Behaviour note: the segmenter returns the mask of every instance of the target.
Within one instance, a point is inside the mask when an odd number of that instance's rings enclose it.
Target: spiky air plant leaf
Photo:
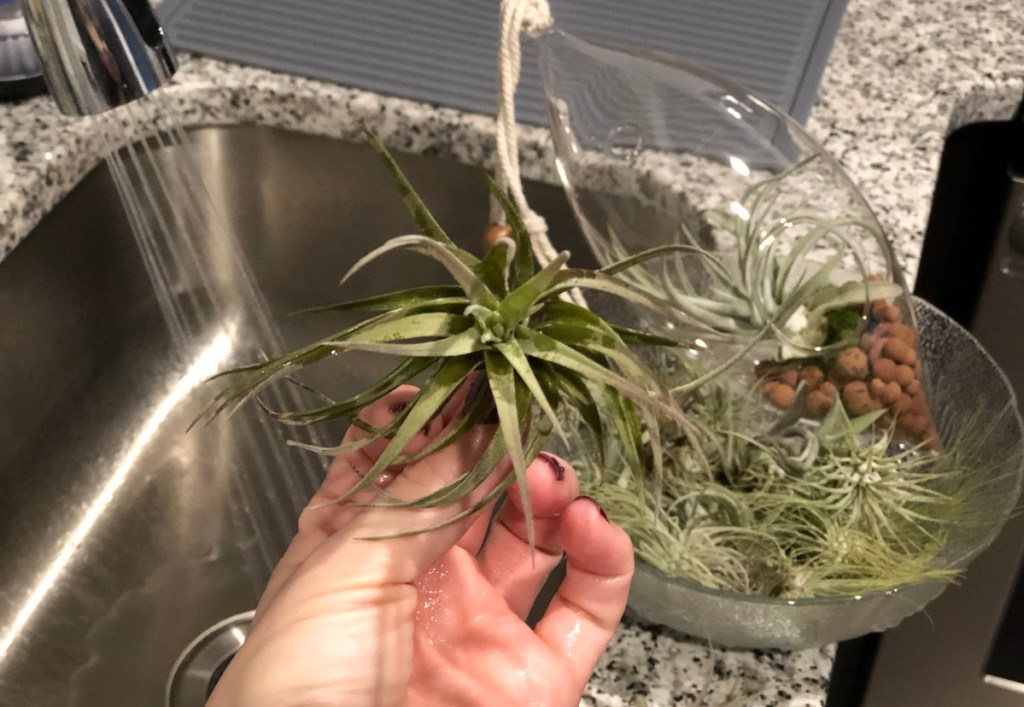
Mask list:
[[[525,475],[527,465],[551,433],[561,434],[563,417],[570,408],[589,429],[597,455],[602,456],[609,434],[616,437],[629,472],[643,494],[646,462],[642,430],[647,427],[648,443],[658,448],[658,424],[687,424],[671,394],[628,346],[675,344],[671,339],[611,325],[587,309],[559,298],[571,288],[600,290],[687,326],[693,323],[669,302],[635,288],[617,275],[632,263],[616,264],[602,272],[565,268],[567,252],[542,269],[536,268],[529,235],[515,206],[491,181],[491,192],[504,209],[513,237],[500,240],[482,259],[459,247],[438,224],[377,137],[367,131],[367,137],[382,158],[421,234],[395,237],[357,261],[342,280],[396,251],[411,251],[440,264],[455,283],[407,289],[317,308],[315,312],[365,311],[365,320],[289,353],[225,373],[227,384],[209,407],[211,416],[237,408],[276,380],[290,378],[303,367],[326,361],[343,362],[346,351],[367,351],[396,357],[396,365],[389,373],[352,397],[307,409],[270,412],[283,423],[306,425],[342,418],[366,431],[364,439],[333,447],[308,447],[324,455],[346,454],[380,439],[390,440],[377,461],[353,489],[334,500],[341,504],[375,483],[390,465],[412,462],[457,440],[468,430],[496,415],[498,429],[478,464],[451,483],[426,497],[401,502],[381,492],[378,503],[406,507],[444,506],[462,498],[478,487],[504,458],[510,459],[513,473],[481,502],[448,522],[480,508]],[[387,425],[376,429],[359,420],[358,412],[396,387],[425,373],[426,381],[411,403]],[[442,435],[417,455],[402,455],[405,446],[466,385],[469,392],[459,419]],[[519,484],[532,546],[533,534],[527,484]],[[653,455],[655,476],[660,475],[661,453]]]
[[[674,244],[640,253],[639,260],[650,259],[657,249],[658,267],[623,270],[621,280],[665,300],[712,331],[718,338],[749,346],[765,341],[779,346],[779,360],[832,353],[850,344],[830,340],[828,315],[852,305],[867,305],[873,300],[900,297],[904,290],[898,283],[873,280],[849,233],[857,232],[881,244],[879,250],[887,253],[883,235],[873,223],[853,218],[828,218],[814,212],[805,213],[797,207],[782,220],[771,210],[784,192],[786,180],[812,165],[818,156],[813,154],[775,176],[751,185],[733,205],[733,210],[707,209],[701,213],[721,241],[716,250],[707,249],[684,223]],[[613,231],[599,256],[605,262],[627,262],[628,251]],[[808,254],[835,250],[833,255],[813,268],[806,267]],[[799,230],[801,235],[787,240],[788,231]],[[853,271],[838,277],[844,264]]]

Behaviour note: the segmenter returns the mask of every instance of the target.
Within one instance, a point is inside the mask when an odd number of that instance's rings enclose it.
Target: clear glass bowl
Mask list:
[[[860,436],[863,450],[887,447],[911,454],[958,439],[982,403],[983,415],[995,421],[980,468],[990,475],[964,502],[988,511],[981,520],[954,525],[934,565],[961,569],[996,536],[1018,499],[1021,484],[1022,428],[1013,393],[996,365],[968,333],[926,303],[912,300],[883,230],[854,183],[797,122],[711,71],[676,58],[589,42],[555,29],[537,39],[558,170],[582,231],[602,265],[660,246],[662,255],[620,275],[689,316],[690,326],[639,310],[626,313],[621,323],[656,331],[686,342],[690,352],[677,368],[692,376],[724,368],[716,381],[755,401],[756,413],[741,431],[759,439],[791,430],[795,422],[811,430],[833,410],[853,418],[877,412],[879,421]],[[825,644],[891,627],[942,593],[945,582],[928,581],[857,596],[780,599],[716,590],[671,577],[640,560],[629,604],[634,615],[722,645],[795,649]]]
[[[629,599],[630,610],[636,617],[729,647],[800,649],[823,645],[891,628],[926,606],[949,585],[939,581],[893,587],[890,591],[854,596],[836,596],[788,600],[719,591],[668,576],[639,560]],[[965,570],[971,560],[992,542],[1018,502],[1024,465],[1024,427],[1010,383],[994,361],[967,331],[927,302],[915,298],[915,310],[922,334],[922,353],[936,383],[932,393],[938,410],[955,411],[973,407],[981,399],[986,414],[998,421],[987,446],[993,456],[999,455],[1001,463],[980,465],[991,474],[984,495],[971,501],[990,510],[984,525],[960,525],[948,539],[941,561],[945,566]],[[948,413],[937,421],[943,435],[956,436],[964,417]]]

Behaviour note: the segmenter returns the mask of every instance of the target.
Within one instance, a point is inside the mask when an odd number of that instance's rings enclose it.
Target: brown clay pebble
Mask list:
[[[929,415],[929,411],[922,395],[915,396],[911,396],[911,404],[910,411],[915,414],[921,415],[926,417]]]
[[[873,363],[885,357],[883,350],[889,339],[879,338],[871,348],[869,355],[870,360]]]
[[[895,414],[900,415],[910,412],[913,408],[913,403],[911,397],[905,394],[901,394],[897,400],[893,404],[892,409]]]
[[[861,380],[867,377],[868,373],[868,360],[866,354],[861,350],[857,348],[851,348],[841,353],[836,360],[836,368],[837,372],[841,378],[850,379]]]
[[[895,338],[886,339],[883,349],[884,354],[898,363],[905,363],[911,365],[910,355],[914,353],[910,345],[903,341]],[[916,360],[916,354],[913,359]]]
[[[926,416],[918,414],[913,414],[904,417],[901,421],[905,430],[914,437],[922,437],[927,431],[929,427],[929,422]]]
[[[796,395],[794,388],[788,385],[782,384],[777,384],[769,394],[769,398],[773,404],[780,408],[786,409],[792,405],[795,399]]]
[[[905,364],[912,367],[916,366],[918,362],[918,357],[917,353],[915,349],[911,347],[908,351],[906,358],[904,361]]]
[[[857,380],[846,384],[843,389],[842,394],[843,402],[850,414],[854,416],[859,416],[870,412],[872,408],[872,400],[866,382]]]
[[[812,365],[807,365],[800,370],[799,378],[804,381],[811,390],[815,390],[820,386],[824,379],[824,374],[818,366]]]
[[[895,323],[900,321],[901,315],[899,308],[895,305],[889,304],[883,310],[880,318],[889,323]]]
[[[511,226],[498,224],[491,224],[486,230],[483,239],[485,247],[489,248],[493,247],[500,238],[509,238],[512,234]]]
[[[866,352],[870,351],[878,340],[879,336],[874,333],[866,333],[861,336],[860,343],[860,347]]]
[[[791,368],[786,370],[780,375],[779,380],[786,385],[795,388],[799,380],[798,372],[795,368]]]
[[[889,358],[880,358],[874,361],[873,360],[872,371],[874,375],[887,383],[895,379],[897,372],[897,364]]]
[[[937,430],[935,427],[930,427],[923,437],[922,447],[926,450],[930,451],[939,449],[941,445],[941,439]]]
[[[912,346],[916,343],[916,334],[913,328],[903,324],[892,322],[886,322],[879,325],[875,331],[881,336],[898,339],[903,341]]]
[[[834,403],[834,399],[830,399],[828,395],[818,389],[808,394],[807,403],[808,411],[812,417],[820,418],[825,416],[831,408]]]
[[[872,302],[871,308],[871,312],[874,317],[878,319],[884,320],[884,314],[889,306],[889,304],[883,300],[876,300]]]
[[[890,381],[885,387],[884,391],[879,396],[886,405],[891,405],[897,401],[902,393],[900,385],[895,381]]]
[[[903,388],[908,388],[916,379],[912,368],[904,364],[896,366],[894,380]]]
[[[876,397],[881,397],[886,389],[886,382],[876,377],[869,380],[869,389],[872,395]]]
[[[772,380],[761,380],[760,386],[762,393],[767,396],[771,395],[772,391],[780,385],[777,381]]]
[[[837,395],[837,389],[835,385],[832,381],[826,380],[819,386],[819,391],[825,394],[829,398],[830,402],[835,402]]]
[[[906,393],[912,396],[917,395],[922,390],[920,381],[915,378],[911,383],[906,386]]]

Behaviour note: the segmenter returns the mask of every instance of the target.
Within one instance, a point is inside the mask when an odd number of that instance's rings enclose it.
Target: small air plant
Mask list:
[[[994,455],[989,447],[993,419],[980,413],[966,416],[955,439],[941,449],[900,444],[895,437],[895,425],[879,411],[851,418],[843,405],[837,405],[820,421],[767,414],[763,402],[727,379],[717,379],[690,395],[687,410],[700,449],[666,431],[663,435],[663,477],[657,488],[648,484],[646,498],[639,498],[621,476],[611,475],[591,456],[582,454],[573,459],[585,488],[632,537],[638,557],[667,574],[719,590],[788,598],[864,594],[914,582],[955,580],[961,559],[948,547],[949,536],[966,534],[965,526],[982,536],[999,520],[986,516],[996,490],[990,479],[1016,472],[1017,450]]]
[[[859,322],[847,308],[903,295],[900,284],[873,280],[850,234],[859,232],[884,245],[884,237],[874,224],[854,218],[828,219],[800,204],[787,210],[787,216],[779,218],[775,206],[785,195],[785,183],[813,163],[819,156],[811,155],[776,175],[750,186],[729,209],[706,208],[701,218],[712,228],[717,240],[715,251],[703,246],[690,228],[682,224],[677,242],[661,250],[683,257],[661,258],[654,268],[634,268],[622,276],[638,288],[671,302],[689,317],[728,341],[751,346],[764,340],[778,347],[777,360],[823,355],[842,347]],[[597,243],[603,263],[622,259],[628,251],[612,232],[608,244]],[[833,252],[825,261],[811,268],[806,264],[809,253]]]
[[[442,507],[466,496],[507,456],[515,472],[473,507],[445,521],[452,522],[482,508],[524,475],[528,463],[552,433],[562,434],[562,421],[570,407],[586,425],[599,458],[609,439],[615,438],[627,469],[641,488],[645,473],[643,427],[654,453],[654,475],[660,474],[659,424],[667,423],[686,429],[687,422],[667,389],[628,346],[633,345],[675,345],[673,340],[612,324],[560,296],[574,288],[597,290],[628,301],[684,325],[690,322],[672,305],[623,281],[617,274],[650,257],[644,254],[596,271],[567,268],[568,252],[537,271],[529,236],[513,203],[491,182],[491,190],[506,214],[512,237],[500,239],[482,259],[457,246],[434,219],[377,137],[366,131],[369,140],[381,156],[421,233],[393,238],[359,260],[344,279],[393,251],[409,250],[443,265],[455,284],[413,288],[318,308],[319,312],[366,311],[363,321],[289,353],[226,372],[227,386],[217,395],[208,412],[212,415],[236,408],[279,378],[289,379],[300,369],[320,362],[345,360],[335,354],[361,350],[396,357],[397,365],[386,375],[352,397],[303,410],[271,411],[283,423],[306,425],[342,418],[368,433],[362,440],[333,447],[308,447],[324,455],[341,455],[385,438],[390,441],[377,461],[354,488],[334,501],[342,504],[373,484],[393,463],[409,463],[455,442],[473,426],[497,418],[498,429],[476,466],[442,489],[422,498],[400,503],[382,493],[378,503],[410,507]],[[372,428],[358,418],[359,410],[421,374],[427,379],[413,400],[389,425]],[[464,385],[470,389],[460,418],[441,436],[415,455],[402,455],[403,449]],[[519,486],[528,521],[531,517],[526,483]]]

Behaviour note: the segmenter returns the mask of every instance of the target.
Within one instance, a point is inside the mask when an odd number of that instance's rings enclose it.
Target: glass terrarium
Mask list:
[[[913,304],[884,232],[860,193],[836,162],[795,121],[709,70],[661,55],[595,44],[554,29],[537,39],[559,172],[583,232],[600,263],[613,265],[616,276],[663,302],[678,316],[659,318],[655,309],[612,311],[592,295],[591,306],[606,318],[673,338],[679,345],[647,351],[647,362],[673,392],[689,421],[680,429],[662,428],[662,469],[639,490],[605,455],[590,454],[583,435],[569,444],[588,489],[632,535],[640,563],[630,607],[642,617],[733,645],[796,647],[826,643],[892,625],[933,598],[998,531],[1020,491],[1021,429],[1012,394],[999,370],[969,336],[931,308],[921,331]],[[948,386],[956,366],[971,366],[973,386]]]

